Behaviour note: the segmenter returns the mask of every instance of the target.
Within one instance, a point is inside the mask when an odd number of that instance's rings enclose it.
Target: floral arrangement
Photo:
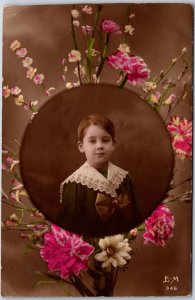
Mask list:
[[[2,190],[3,204],[11,206],[14,211],[2,224],[2,230],[19,230],[21,238],[26,238],[30,243],[26,245],[29,249],[37,251],[43,264],[47,264],[48,272],[36,272],[45,279],[38,281],[34,284],[59,282],[67,287],[72,286],[82,296],[112,296],[117,281],[120,277],[120,272],[125,270],[133,257],[134,253],[134,242],[138,235],[143,235],[143,244],[153,244],[164,247],[173,236],[175,223],[174,217],[167,205],[172,201],[191,202],[191,190],[187,190],[183,194],[175,195],[173,192],[176,187],[173,176],[166,198],[146,220],[143,224],[123,234],[101,238],[86,239],[52,224],[34,207],[30,208],[25,205],[25,198],[29,198],[20,177],[18,154],[7,146],[3,145],[3,158],[2,169],[10,175],[11,179],[9,192]],[[157,113],[161,113],[161,109],[166,109],[167,113],[165,124],[169,132],[176,158],[184,162],[192,158],[192,121],[174,114],[175,107],[186,98],[189,90],[190,82],[188,75],[192,69],[187,57],[187,49],[183,48],[180,55],[172,60],[166,70],[162,70],[158,75],[154,75],[143,58],[131,52],[127,37],[134,34],[135,30],[131,24],[136,16],[135,13],[128,12],[128,21],[123,28],[113,20],[101,18],[102,5],[97,5],[95,9],[87,5],[82,5],[77,10],[74,5],[71,12],[71,25],[74,44],[74,48],[61,59],[63,71],[60,77],[65,83],[66,90],[84,84],[92,83],[99,84],[101,80],[101,73],[104,68],[113,68],[113,72],[116,72],[116,85],[121,88],[128,84],[140,89],[142,93],[140,97],[150,104]],[[45,83],[46,77],[41,73],[37,73],[37,67],[32,67],[33,59],[26,54],[30,52],[17,39],[10,43],[10,49],[17,59],[21,60],[26,78],[30,80],[36,85],[40,85],[43,89],[45,96],[50,96],[56,87],[46,87]],[[18,86],[10,87],[3,82],[2,95],[4,99],[13,98],[16,105],[32,112],[31,119],[37,112],[38,100],[25,100]],[[115,34],[123,36],[123,41],[111,55],[107,54],[110,41]],[[182,61],[182,68],[175,82],[168,77],[170,71],[178,61]],[[76,33],[79,29],[86,39],[86,49],[84,53],[80,53]],[[77,82],[67,82],[67,75],[69,64],[75,64],[74,74],[77,78]],[[182,78],[187,78],[181,95],[174,94],[171,90],[180,83]],[[94,24],[88,24],[88,15],[94,15]],[[30,223],[24,221],[27,214],[34,218]],[[181,181],[178,185],[191,180],[190,176]],[[85,274],[91,277],[90,285],[85,278]],[[98,49],[94,49],[98,39]],[[20,143],[16,142],[20,148]]]

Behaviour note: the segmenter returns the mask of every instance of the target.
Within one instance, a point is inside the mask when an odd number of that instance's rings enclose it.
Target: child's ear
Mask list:
[[[80,152],[83,153],[84,153],[83,144],[81,141],[78,141],[77,145]]]

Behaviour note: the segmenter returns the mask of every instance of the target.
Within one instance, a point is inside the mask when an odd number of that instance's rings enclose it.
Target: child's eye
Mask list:
[[[103,142],[106,143],[110,142],[110,139],[103,139]]]
[[[93,140],[88,141],[93,144],[95,144],[95,142],[97,141]]]

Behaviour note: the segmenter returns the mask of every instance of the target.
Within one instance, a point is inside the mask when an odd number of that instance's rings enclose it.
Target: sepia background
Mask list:
[[[25,78],[24,69],[21,63],[10,50],[9,46],[13,40],[18,39],[28,50],[28,55],[34,59],[33,65],[37,67],[40,72],[44,74],[48,86],[56,86],[55,95],[65,89],[65,83],[61,80],[62,68],[60,62],[74,47],[70,23],[70,17],[71,5],[45,5],[41,6],[12,6],[4,8],[3,25],[3,85],[18,86],[22,89],[23,96],[30,100],[39,100],[40,107],[49,99],[43,95],[43,90]],[[165,248],[159,247],[151,244],[144,246],[141,234],[133,244],[134,254],[125,272],[121,273],[115,291],[115,296],[180,295],[189,295],[191,291],[191,223],[192,215],[191,204],[179,203],[168,204],[175,218],[174,236],[167,244]],[[131,11],[135,16],[131,23],[135,29],[135,33],[127,39],[131,48],[131,52],[143,57],[150,69],[156,74],[167,67],[174,57],[178,57],[184,47],[188,48],[188,57],[192,58],[192,19],[193,13],[191,5],[183,4],[131,4]],[[21,239],[18,231],[4,231],[2,235],[2,296],[64,296],[64,291],[57,285],[43,285],[32,288],[32,284],[39,279],[35,271],[42,269],[44,264],[40,259],[37,253],[33,252],[23,253],[26,240]],[[3,143],[11,148],[17,148],[14,139],[20,141],[30,118],[31,113],[16,105],[11,97],[3,100]],[[122,26],[126,25],[127,4],[103,4],[102,18],[111,19]],[[174,115],[191,118],[192,96],[190,92],[187,97],[174,111]],[[176,184],[180,179],[189,177],[191,173],[191,161],[183,162],[176,158],[178,167],[181,171],[177,173]],[[166,291],[163,282],[166,276],[178,276],[177,291]],[[115,72],[110,68],[105,68],[101,76],[101,83],[116,83]],[[108,53],[115,52],[121,41],[119,35],[113,35],[109,45]],[[76,28],[80,50],[85,51],[85,37]],[[72,72],[75,67],[70,64],[67,76],[67,81],[76,81],[76,77]],[[4,220],[14,211],[9,208],[2,205],[2,220]],[[178,63],[169,74],[172,79],[176,78],[182,66]],[[8,188],[10,183],[9,175],[3,173],[3,185],[5,192]],[[190,183],[186,183],[178,187],[177,193],[181,193]],[[127,84],[129,89],[139,94],[144,92]],[[183,82],[176,88],[175,93],[181,93],[183,86]]]

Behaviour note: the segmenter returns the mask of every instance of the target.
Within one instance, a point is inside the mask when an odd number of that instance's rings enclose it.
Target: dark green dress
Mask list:
[[[94,190],[94,186],[91,188],[84,184],[73,181],[73,182],[68,181],[63,184],[61,199],[61,204],[57,219],[57,224],[66,230],[87,236],[100,236],[111,235],[126,232],[134,226],[134,221],[136,213],[135,201],[132,188],[132,184],[129,175],[126,174],[115,191],[116,195],[114,197],[104,191]],[[105,218],[101,213],[101,205],[107,202],[109,205],[109,209],[107,203],[103,209],[110,214],[105,213]],[[100,205],[100,211],[99,211],[96,203],[97,201],[97,197],[104,201]],[[100,172],[103,176],[107,177],[107,172],[100,170],[96,172]],[[125,201],[123,201],[124,197],[125,195]]]

